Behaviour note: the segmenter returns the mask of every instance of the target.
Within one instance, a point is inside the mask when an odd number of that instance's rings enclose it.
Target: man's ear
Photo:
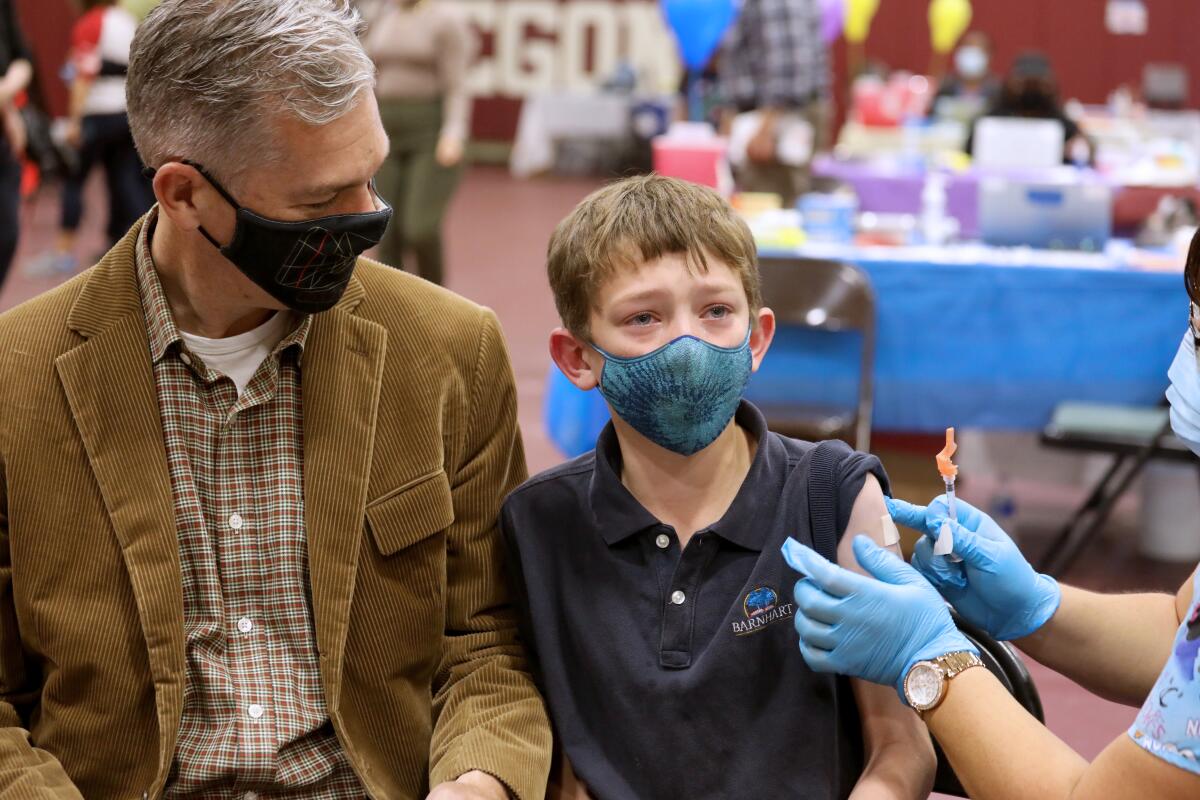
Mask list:
[[[752,356],[752,370],[757,371],[771,344],[776,328],[776,322],[774,313],[771,309],[764,307],[757,312],[757,324],[752,330],[750,337],[750,345]]]
[[[213,199],[210,195],[216,195],[208,183],[196,168],[180,162],[171,161],[164,164],[155,171],[153,179],[153,190],[161,212],[171,219],[176,228],[187,231],[194,231],[202,224],[201,219]]]
[[[551,332],[549,342],[550,353],[554,362],[565,376],[579,389],[586,391],[596,387],[599,382],[600,371],[603,365],[603,358],[588,344],[565,328],[560,327]]]

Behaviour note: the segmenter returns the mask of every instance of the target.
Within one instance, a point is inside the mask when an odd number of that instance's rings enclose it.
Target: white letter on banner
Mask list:
[[[616,68],[619,57],[617,6],[609,2],[598,2],[594,0],[581,0],[563,4],[563,16],[559,30],[559,76],[567,89],[585,90],[596,86],[611,76]],[[589,29],[592,33],[591,64],[588,69],[588,37]]]
[[[515,0],[502,6],[495,51],[498,64],[499,90],[501,94],[519,97],[551,88],[554,82],[554,43],[543,36],[555,34],[558,17],[558,3],[533,0]],[[531,36],[527,28],[534,28],[540,36]]]

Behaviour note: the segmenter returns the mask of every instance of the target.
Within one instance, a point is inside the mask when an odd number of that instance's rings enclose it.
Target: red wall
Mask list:
[[[66,90],[58,76],[59,70],[65,61],[70,27],[75,17],[75,11],[67,0],[15,0],[20,21],[26,37],[34,51],[35,66],[42,91],[54,114],[64,114],[66,107]]]
[[[1108,33],[1104,23],[1105,0],[974,0],[972,28],[985,31],[993,38],[995,63],[1003,70],[1020,51],[1033,48],[1044,51],[1051,57],[1066,97],[1076,97],[1086,102],[1102,102],[1110,91],[1121,83],[1140,85],[1142,66],[1148,62],[1180,62],[1189,68],[1192,106],[1200,102],[1200,52],[1195,39],[1200,30],[1200,3],[1195,0],[1145,0],[1149,13],[1149,28],[1146,36],[1118,36]],[[880,59],[892,67],[921,71],[927,70],[930,56],[929,33],[925,0],[881,0],[866,47],[868,57]],[[844,48],[839,46],[839,70],[844,63]]]
[[[994,38],[996,64],[1003,70],[1022,49],[1037,48],[1049,53],[1056,67],[1065,96],[1100,103],[1120,82],[1139,84],[1142,66],[1149,61],[1171,61],[1183,63],[1190,69],[1192,106],[1200,105],[1200,47],[1195,46],[1200,27],[1200,3],[1195,0],[1145,0],[1149,11],[1149,31],[1145,37],[1112,36],[1104,27],[1105,0],[974,0],[973,28],[984,30]],[[924,71],[929,65],[929,36],[925,0],[882,0],[867,45],[867,55],[896,68]],[[73,14],[67,0],[16,0],[27,32],[37,52],[39,70],[53,110],[61,114],[66,96],[56,76],[65,54],[67,33]],[[513,129],[515,118],[512,101],[497,100],[479,104],[476,130],[494,135]],[[835,60],[839,73],[844,67],[844,46],[838,45]]]

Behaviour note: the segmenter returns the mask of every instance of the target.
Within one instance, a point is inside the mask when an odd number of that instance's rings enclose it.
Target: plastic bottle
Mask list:
[[[902,141],[901,156],[901,165],[903,169],[918,173],[924,171],[926,167],[926,159],[922,147],[925,125],[924,120],[909,116],[904,118],[901,124]]]
[[[947,200],[946,175],[931,169],[926,175],[922,193],[921,224],[922,234],[926,244],[937,246],[945,244],[947,239],[947,225],[946,218]]]

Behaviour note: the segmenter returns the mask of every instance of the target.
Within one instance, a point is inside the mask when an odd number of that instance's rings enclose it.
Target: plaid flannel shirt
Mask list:
[[[142,231],[136,254],[140,292],[147,326],[171,480],[182,574],[187,665],[182,719],[166,797],[254,798],[261,794],[292,800],[366,797],[335,734],[326,710],[310,603],[302,469],[303,460],[300,361],[311,318],[306,316],[263,362],[240,397],[232,380],[214,371],[184,345],[153,264],[148,241],[156,219],[152,213]]]
[[[740,15],[727,34],[723,44],[719,62],[720,90],[725,100],[742,110],[762,108],[799,109],[817,99],[829,96],[830,84],[828,52],[821,35],[821,14],[818,0],[744,0]]]

